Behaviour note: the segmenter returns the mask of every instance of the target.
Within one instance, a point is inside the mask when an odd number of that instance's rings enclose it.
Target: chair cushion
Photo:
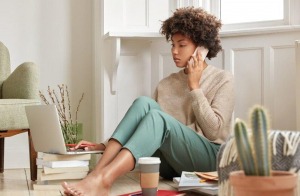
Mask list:
[[[25,129],[29,128],[27,119],[25,111],[25,106],[33,105],[37,105],[40,104],[40,100],[34,99],[0,99],[0,115],[1,113],[0,122],[0,130],[24,129]]]

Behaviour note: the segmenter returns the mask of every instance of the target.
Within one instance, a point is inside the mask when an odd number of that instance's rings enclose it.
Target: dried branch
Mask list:
[[[84,95],[84,92],[81,97],[77,106],[76,112],[76,116],[75,121],[76,119],[76,125],[77,123],[77,118],[78,120],[77,116],[78,118],[77,114],[78,116],[79,107],[83,99]]]
[[[62,111],[65,115],[66,114],[65,101],[64,88],[64,84],[60,85],[62,86],[58,85],[58,87],[60,91],[61,99]]]
[[[41,91],[39,91],[39,95],[44,103],[48,105],[49,105],[49,102],[44,95],[43,95]]]
[[[60,102],[57,95],[55,91],[53,89],[54,98],[55,96],[56,102],[58,104],[55,104],[59,107],[57,107],[58,113],[59,113],[61,117],[63,122],[66,123],[67,123],[67,120],[62,108],[64,106],[61,106]]]
[[[44,94],[40,91],[39,90],[39,95],[41,99],[44,103],[48,105],[51,104],[55,104],[58,112],[60,124],[61,124],[63,135],[66,142],[67,143],[74,143],[78,142],[78,125],[77,121],[79,109],[81,103],[84,97],[84,92],[82,95],[77,106],[75,116],[75,124],[73,124],[71,105],[70,99],[69,92],[67,85],[61,84],[63,85],[57,85],[57,86],[59,90],[59,94],[56,93],[55,90],[50,88],[50,86],[49,85],[47,89],[48,95],[51,101],[48,100]],[[68,107],[66,107],[66,104],[68,104]],[[68,116],[67,118],[67,114],[68,112]]]
[[[70,97],[69,94],[68,87],[66,86],[67,97],[68,99],[68,104],[69,118],[71,122],[71,124],[73,124],[72,120],[71,107]]]
[[[55,102],[54,98],[52,94],[52,91],[49,85],[48,87],[48,92],[49,96],[51,99],[53,104],[55,104]]]

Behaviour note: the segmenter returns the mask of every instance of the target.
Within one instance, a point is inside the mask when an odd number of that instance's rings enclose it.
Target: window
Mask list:
[[[219,3],[215,4],[217,8],[214,14],[218,12],[218,15],[224,24],[222,29],[225,30],[243,29],[252,28],[266,27],[287,25],[290,24],[290,10],[289,8],[290,4],[290,0],[228,0],[220,0]]]
[[[220,11],[221,19],[224,24],[247,23],[251,22],[274,21],[280,21],[284,20],[284,0],[228,0],[221,0]]]
[[[234,30],[249,29],[265,27],[274,27],[296,25],[300,25],[300,19],[299,15],[300,1],[298,0],[169,0],[175,8],[183,7],[187,6],[202,7],[222,20],[223,25],[222,30]]]

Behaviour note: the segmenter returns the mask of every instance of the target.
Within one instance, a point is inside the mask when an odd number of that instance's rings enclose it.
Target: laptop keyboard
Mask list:
[[[83,149],[79,149],[73,150],[67,149],[67,152],[82,152],[86,150]]]

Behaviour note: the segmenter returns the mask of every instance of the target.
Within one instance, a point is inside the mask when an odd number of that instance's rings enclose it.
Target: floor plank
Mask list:
[[[17,196],[61,196],[59,189],[63,190],[59,185],[57,190],[53,190],[41,191],[33,190],[33,184],[37,183],[30,180],[30,169],[6,169],[3,174],[0,174],[0,196],[11,196],[9,195]],[[121,177],[116,181],[112,187],[111,193],[110,195],[114,196],[118,195],[132,192],[140,190],[139,179],[139,175],[138,171],[133,171]],[[172,182],[161,179],[159,185],[159,189],[175,190]],[[38,173],[42,171],[39,169]]]
[[[0,188],[0,195],[3,196],[29,196],[29,191],[27,190],[1,190]]]
[[[0,174],[0,195],[3,196],[12,196],[10,195],[17,196],[61,196],[62,191],[58,191],[63,189],[59,185],[57,190],[51,190],[41,191],[33,190],[33,184],[37,183],[30,180],[30,169],[9,169],[4,171],[4,173]],[[133,171],[119,178],[114,184],[111,191],[110,195],[115,196],[127,193],[138,191],[140,190],[139,179],[139,175],[138,171]],[[174,182],[168,180],[160,179],[159,185],[159,189],[170,190],[177,190]],[[198,193],[186,192],[186,196],[201,195]],[[41,173],[41,170],[37,171]]]
[[[136,191],[140,190],[140,187],[138,182],[131,178],[130,178],[126,175],[121,177],[113,184],[111,191],[111,195],[118,195],[122,194]]]
[[[2,172],[0,175],[0,188],[1,196],[9,195],[24,196],[29,195],[29,193],[28,186],[24,169],[20,169],[18,170],[5,170],[3,174]]]

